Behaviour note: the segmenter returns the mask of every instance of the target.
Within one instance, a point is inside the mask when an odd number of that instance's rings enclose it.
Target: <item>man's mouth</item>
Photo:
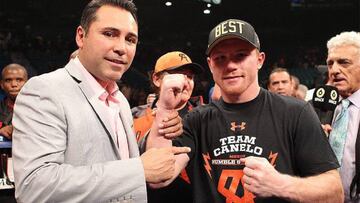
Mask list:
[[[338,83],[341,82],[346,80],[343,78],[334,78],[333,81],[334,83]]]
[[[116,64],[122,65],[126,64],[126,62],[122,60],[118,59],[105,58],[106,60]]]
[[[223,78],[224,80],[228,80],[235,79],[243,77],[244,76],[228,76]]]
[[[20,92],[19,91],[13,92],[15,91],[11,91],[10,93],[9,91],[9,95],[16,95]]]

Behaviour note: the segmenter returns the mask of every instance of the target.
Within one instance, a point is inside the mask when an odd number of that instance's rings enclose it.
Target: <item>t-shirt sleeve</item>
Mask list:
[[[199,121],[198,116],[199,118],[199,113],[196,111],[191,111],[193,112],[189,112],[186,116],[185,115],[182,121],[183,123],[183,134],[175,139],[173,141],[173,146],[186,146],[191,148],[191,152],[188,153],[189,158],[192,159],[197,149],[196,147],[196,143],[198,143],[198,139],[197,135],[199,135],[198,129],[199,125]]]
[[[335,155],[322,128],[319,120],[315,112],[310,105],[311,104],[306,104],[301,111],[297,121],[296,130],[294,139],[295,145],[295,158],[297,167],[299,171],[300,176],[308,176],[317,174],[325,172],[339,167],[339,165]]]

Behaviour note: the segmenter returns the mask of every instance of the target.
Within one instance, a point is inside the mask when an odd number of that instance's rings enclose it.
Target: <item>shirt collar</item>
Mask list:
[[[111,95],[116,96],[119,90],[119,89],[115,81],[107,82],[108,83],[103,83],[95,78],[87,69],[83,66],[78,57],[77,56],[74,60],[75,64],[79,67],[81,73],[84,77],[88,84],[89,83],[90,84],[90,88],[95,92],[95,94],[98,98],[106,92],[107,92]]]
[[[360,108],[360,89],[358,90],[350,96],[347,98],[350,102],[358,108]]]

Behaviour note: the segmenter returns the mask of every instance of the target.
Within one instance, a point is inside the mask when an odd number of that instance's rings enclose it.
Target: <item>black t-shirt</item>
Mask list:
[[[266,199],[254,198],[253,194],[243,190],[242,184],[243,166],[240,162],[241,157],[253,156],[266,157],[278,172],[303,177],[317,174],[340,167],[322,129],[319,120],[311,106],[306,103],[296,99],[273,94],[261,88],[260,93],[254,100],[240,104],[228,104],[221,100],[199,108],[194,109],[191,113],[187,114],[183,120],[184,134],[172,143],[178,146],[190,146],[192,151],[188,154],[190,159],[187,169],[189,177],[193,187],[194,202],[232,202],[287,202],[275,197]]]

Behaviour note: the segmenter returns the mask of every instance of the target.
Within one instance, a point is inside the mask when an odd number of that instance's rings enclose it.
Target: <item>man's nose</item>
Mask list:
[[[19,83],[18,81],[14,80],[11,81],[11,86],[13,87],[17,87]]]
[[[126,45],[126,40],[124,38],[120,38],[113,43],[115,43],[114,46],[113,51],[120,55],[123,55],[125,53]]]
[[[284,89],[285,85],[284,83],[280,82],[278,86],[278,89]]]
[[[335,62],[329,70],[329,73],[339,73],[340,71],[341,66],[337,63]]]
[[[231,71],[237,69],[237,63],[231,60],[230,59],[226,67],[227,72],[228,71]]]

